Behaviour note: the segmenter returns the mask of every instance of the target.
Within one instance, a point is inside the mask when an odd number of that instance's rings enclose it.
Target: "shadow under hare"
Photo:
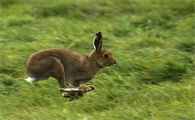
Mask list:
[[[107,51],[102,49],[102,41],[103,37],[101,32],[97,32],[95,36],[94,41],[94,49],[89,56],[82,55],[76,52],[70,50],[58,48],[42,50],[35,53],[30,56],[26,64],[26,69],[29,76],[26,80],[30,82],[36,82],[42,80],[47,79],[50,77],[52,77],[58,80],[59,86],[59,90],[61,91],[68,92],[65,94],[63,94],[63,97],[68,98],[71,100],[77,99],[83,97],[83,93],[91,91],[95,89],[95,87],[91,85],[87,86],[80,86],[80,84],[86,83],[92,79],[101,69],[105,67],[115,65],[117,61],[113,58],[111,53]]]

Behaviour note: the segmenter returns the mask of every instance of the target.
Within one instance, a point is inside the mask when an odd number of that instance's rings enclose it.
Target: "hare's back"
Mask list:
[[[68,65],[74,66],[76,64],[80,64],[83,62],[79,61],[83,58],[83,55],[80,54],[70,50],[64,49],[45,49],[47,50],[42,50],[35,53],[31,55],[26,64],[26,68],[28,72],[29,71],[33,69],[34,71],[38,71],[39,72],[43,70],[48,70],[54,67],[58,64],[62,64],[65,68],[66,70],[66,66],[70,66]]]

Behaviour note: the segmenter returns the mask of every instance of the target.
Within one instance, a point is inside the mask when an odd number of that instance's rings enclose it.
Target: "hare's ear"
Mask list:
[[[96,35],[94,39],[94,47],[96,51],[101,50],[102,46],[102,37],[103,39],[102,34],[103,33],[99,32],[97,33],[96,34]]]

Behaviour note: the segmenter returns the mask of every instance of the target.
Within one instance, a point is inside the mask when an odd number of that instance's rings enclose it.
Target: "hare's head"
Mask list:
[[[99,32],[97,33],[96,34],[96,35],[94,39],[94,48],[95,48],[92,52],[90,56],[92,58],[96,61],[99,66],[103,68],[104,67],[114,65],[116,64],[116,60],[115,59],[110,52],[106,51],[107,50],[102,50],[102,34],[103,33]]]

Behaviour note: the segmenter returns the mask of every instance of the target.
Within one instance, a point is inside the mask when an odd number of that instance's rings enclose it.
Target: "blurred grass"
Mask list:
[[[0,13],[1,17],[0,22],[0,90],[0,119],[4,120],[27,119],[62,119],[73,120],[77,119],[84,120],[91,119],[100,120],[120,119],[130,120],[195,120],[195,103],[195,88],[195,76],[195,57],[194,59],[195,47],[194,30],[195,26],[194,21],[194,0],[188,0],[183,1],[179,0],[172,1],[166,0],[117,0],[113,1],[93,0],[95,1],[85,0],[81,1],[45,0],[38,1],[34,0],[0,0]],[[23,80],[26,78],[25,64],[29,56],[33,53],[42,49],[55,48],[67,48],[78,52],[82,54],[88,55],[93,48],[92,42],[94,35],[97,31],[102,31],[104,36],[103,48],[110,50],[117,60],[117,65],[113,67],[103,69],[93,80],[88,83],[96,86],[97,90],[87,94],[80,100],[69,102],[61,97],[58,87],[57,81],[52,78],[46,81],[42,81],[35,84],[30,84]]]

